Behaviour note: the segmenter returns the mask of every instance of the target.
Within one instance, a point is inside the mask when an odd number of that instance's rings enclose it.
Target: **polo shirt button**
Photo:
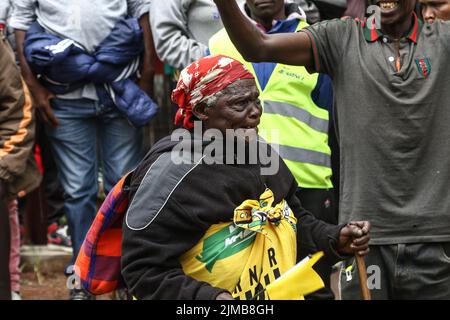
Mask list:
[[[391,56],[392,57],[390,57],[387,59],[391,62],[394,62],[395,60],[395,58]]]
[[[388,39],[385,37],[383,37],[383,42],[386,43],[388,42]]]

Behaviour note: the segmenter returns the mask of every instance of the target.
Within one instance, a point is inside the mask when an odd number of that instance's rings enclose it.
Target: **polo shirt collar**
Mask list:
[[[417,44],[417,40],[423,26],[423,22],[420,20],[415,12],[413,12],[413,16],[414,22],[413,26],[406,37],[408,39]],[[379,30],[375,28],[371,29],[368,23],[366,18],[363,23],[364,32],[364,36],[366,40],[370,42],[374,42],[378,40],[379,38],[383,36],[383,33]]]

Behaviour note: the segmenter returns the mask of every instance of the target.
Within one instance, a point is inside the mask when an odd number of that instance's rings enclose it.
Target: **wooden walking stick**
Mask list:
[[[367,276],[366,267],[364,259],[360,255],[356,253],[355,256],[356,261],[358,270],[359,278],[361,293],[363,300],[371,300],[371,294],[369,289],[367,285]]]

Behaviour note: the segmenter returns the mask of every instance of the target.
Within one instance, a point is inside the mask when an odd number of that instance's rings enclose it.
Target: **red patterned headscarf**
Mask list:
[[[194,107],[238,80],[245,79],[254,79],[253,75],[239,62],[231,58],[221,55],[215,55],[202,58],[186,67],[181,73],[176,89],[172,93],[172,101],[178,105],[179,107],[175,117],[175,125],[181,125],[187,129],[191,129],[194,124],[194,117],[192,110]]]

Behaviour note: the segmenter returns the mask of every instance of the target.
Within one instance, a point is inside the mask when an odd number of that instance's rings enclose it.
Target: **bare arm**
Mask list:
[[[313,67],[313,57],[309,37],[304,33],[291,33],[271,35],[267,35],[260,32],[242,13],[234,0],[214,0],[219,10],[224,25],[233,43],[247,61],[259,62],[260,61],[269,61],[286,64],[304,66],[308,68]]]
[[[142,56],[142,60],[141,77],[139,81],[139,85],[149,96],[153,96],[153,83],[155,71],[156,53],[154,47],[153,39],[150,27],[149,15],[150,14],[146,13],[139,19],[139,23],[143,31],[144,44],[145,48]]]
[[[40,120],[49,125],[53,126],[57,126],[59,122],[58,121],[53,112],[50,104],[50,100],[55,96],[47,89],[41,85],[29,66],[25,58],[23,50],[23,46],[26,32],[22,30],[16,29],[15,32],[17,50],[17,54],[19,59],[21,70],[22,75],[26,83],[27,84],[34,99],[35,106],[37,109],[37,114]]]

